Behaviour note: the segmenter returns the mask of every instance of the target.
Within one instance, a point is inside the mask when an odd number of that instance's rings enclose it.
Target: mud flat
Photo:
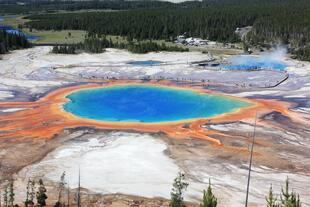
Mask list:
[[[256,109],[247,111],[246,116],[223,117],[217,120],[204,120],[193,123],[179,123],[170,129],[166,127],[149,130],[132,127],[98,127],[98,123],[66,124],[67,116],[49,116],[51,104],[57,105],[51,112],[59,112],[57,101],[62,101],[63,94],[51,98],[55,91],[62,91],[68,88],[79,88],[84,85],[112,84],[106,78],[142,79],[149,78],[170,80],[148,81],[148,83],[183,87],[231,96],[262,104],[260,109],[255,147],[254,162],[250,199],[252,206],[263,206],[270,183],[274,185],[274,191],[279,192],[287,175],[291,180],[292,187],[300,194],[304,206],[309,206],[310,160],[309,126],[310,112],[310,63],[295,61],[284,56],[283,60],[288,64],[287,73],[269,72],[210,71],[197,68],[189,62],[206,60],[206,55],[197,52],[183,53],[152,53],[144,55],[134,55],[124,51],[110,49],[105,53],[97,55],[84,54],[76,55],[58,55],[50,54],[50,47],[36,47],[31,49],[16,51],[4,56],[0,63],[0,126],[1,130],[0,147],[2,186],[12,175],[19,189],[25,189],[25,183],[29,177],[39,178],[43,176],[47,183],[49,192],[53,192],[62,171],[67,171],[72,194],[74,194],[77,180],[76,162],[80,161],[83,175],[89,173],[88,168],[95,169],[100,173],[92,175],[101,182],[96,183],[92,182],[93,177],[83,176],[82,185],[90,196],[96,194],[96,199],[101,200],[101,194],[105,194],[105,198],[119,201],[119,197],[126,201],[130,195],[157,200],[156,207],[165,202],[164,198],[168,198],[174,175],[180,170],[185,172],[190,186],[185,199],[196,203],[201,199],[202,191],[207,185],[209,177],[214,185],[214,190],[220,202],[220,206],[236,206],[243,205],[245,192],[248,158],[254,119]],[[142,67],[128,66],[127,61],[151,60],[164,62],[158,66]],[[287,74],[289,78],[275,88],[265,88],[266,84],[276,83]],[[129,170],[116,171],[113,163],[123,163]],[[21,190],[17,196],[21,202],[24,194]],[[202,78],[206,81],[202,83],[195,82]],[[121,177],[123,182],[118,182],[117,177]],[[158,182],[150,178],[157,177]],[[127,181],[128,186],[121,185]],[[142,85],[147,80],[141,80]]]

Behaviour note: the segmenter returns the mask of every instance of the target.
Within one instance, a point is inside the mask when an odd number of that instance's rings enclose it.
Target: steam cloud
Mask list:
[[[227,60],[229,64],[224,66],[226,69],[245,70],[250,70],[267,69],[284,70],[287,66],[284,62],[285,59],[287,54],[287,50],[283,47],[279,47],[273,51],[269,52],[266,52],[262,53],[258,56],[243,55],[237,56],[232,57]]]

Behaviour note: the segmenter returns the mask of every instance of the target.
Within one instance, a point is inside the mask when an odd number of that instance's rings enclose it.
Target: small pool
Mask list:
[[[16,34],[25,35],[25,37],[26,37],[28,41],[36,41],[40,38],[39,37],[31,35],[24,34],[21,30],[13,28],[14,27],[8,26],[1,26],[0,24],[0,30],[3,30],[7,32],[8,33]]]
[[[266,56],[255,57],[253,56],[238,56],[230,58],[226,61],[229,63],[220,65],[221,68],[232,70],[261,70],[265,69],[278,70],[284,70],[287,66],[283,61]]]
[[[83,90],[71,94],[66,97],[71,100],[64,104],[64,110],[80,117],[101,121],[124,122],[144,122],[149,123],[178,121],[199,118],[207,118],[231,112],[251,105],[250,103],[228,97],[196,92],[192,90],[174,88],[161,86],[145,85],[118,85],[100,88]]]
[[[138,66],[147,66],[158,65],[162,63],[161,61],[150,60],[147,60],[143,61],[131,61],[126,64],[128,64]]]
[[[26,35],[27,40],[33,42],[38,41],[40,38],[38,36],[30,35]]]

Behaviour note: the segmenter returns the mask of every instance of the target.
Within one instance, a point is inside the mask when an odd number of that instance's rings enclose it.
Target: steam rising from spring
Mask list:
[[[277,49],[271,52],[266,52],[262,53],[257,56],[251,55],[241,55],[232,57],[228,59],[227,60],[228,64],[224,66],[225,69],[238,70],[256,70],[267,69],[280,70],[284,70],[287,66],[284,61],[286,57],[287,51],[286,49],[282,47],[278,47]]]

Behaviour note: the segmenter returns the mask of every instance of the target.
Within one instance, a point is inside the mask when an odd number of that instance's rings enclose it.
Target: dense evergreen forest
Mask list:
[[[204,8],[212,6],[233,5],[249,5],[247,6],[256,5],[268,5],[272,4],[276,5],[293,4],[307,2],[307,0],[213,0],[191,1],[187,1],[178,3],[174,3],[162,1],[150,0],[134,0],[130,1],[122,0],[87,0],[83,1],[75,0],[0,0],[0,14],[28,14],[33,13],[52,12],[56,12],[60,10],[73,11],[94,9],[97,10],[125,10],[147,8]]]
[[[150,0],[145,1],[137,0],[130,1],[120,0],[86,1],[32,1],[17,1],[12,0],[6,1],[0,1],[0,14],[26,14],[40,12],[56,12],[60,10],[73,11],[94,9],[95,10],[125,10],[147,8],[194,8],[202,6],[201,2],[197,2],[195,1],[176,4],[169,2]],[[19,4],[23,2],[23,6]]]
[[[133,53],[139,53],[141,54],[150,52],[167,51],[185,52],[189,51],[188,48],[184,48],[177,46],[168,46],[164,43],[159,44],[159,43],[151,41],[135,42],[129,41],[131,42],[113,42],[110,38],[109,40],[105,37],[92,36],[94,37],[89,37],[84,40],[84,42],[78,44],[64,45],[57,45],[53,47],[52,52],[56,54],[75,54],[79,52],[79,51],[93,53],[99,53],[104,52],[105,48],[111,48],[126,49]]]
[[[11,14],[23,14],[46,13],[55,13],[59,11],[68,11],[91,10],[118,10],[147,9],[156,9],[179,8],[203,8],[214,5],[231,4],[240,4],[247,3],[255,4],[260,1],[260,4],[268,2],[267,0],[223,0],[217,1],[212,0],[202,1],[189,1],[177,3],[178,4],[169,2],[154,0],[134,0],[130,1],[122,0],[89,0],[85,1],[63,0],[65,1],[57,0],[37,0],[39,1],[31,0],[25,0],[21,1],[15,0],[0,0],[0,15]],[[282,2],[282,0],[272,0],[273,3]],[[284,0],[287,1],[294,1],[292,0]]]
[[[2,30],[0,30],[0,54],[4,54],[10,51],[11,50],[17,49],[26,48],[30,47],[30,43],[29,43],[24,35],[8,33]]]
[[[233,42],[238,40],[238,36],[233,33],[237,26],[245,26],[254,21],[249,18],[243,13],[233,11],[235,10],[225,9],[223,10],[211,9],[207,11],[204,9],[166,9],[146,10],[142,10],[134,10],[114,12],[90,12],[75,14],[76,13],[59,14],[37,15],[33,15],[29,17],[32,21],[26,24],[28,27],[47,30],[78,29],[87,30],[90,34],[126,36],[130,39],[135,39],[139,40],[148,39],[160,39],[171,40],[180,34],[187,32],[189,36],[193,36],[212,39],[212,40]],[[237,15],[233,18],[231,17]]]
[[[92,35],[112,35],[125,36],[130,41],[134,39],[139,41],[143,40],[162,39],[172,41],[177,35],[184,34],[191,36],[222,42],[235,42],[244,41],[245,45],[259,47],[270,47],[276,44],[285,44],[289,46],[290,50],[297,58],[305,60],[310,60],[309,54],[310,42],[310,0],[209,0],[186,2],[175,4],[170,2],[137,0],[131,1],[118,0],[86,1],[51,1],[47,0],[43,1],[24,0],[24,5],[17,5],[15,0],[7,1],[2,0],[2,4],[0,8],[0,13],[32,13],[28,18],[32,21],[26,23],[26,27],[42,30],[60,30],[64,29],[85,30]],[[251,32],[248,33],[242,41],[235,32],[236,28],[240,28],[245,26],[253,26]],[[113,12],[93,11],[68,13],[52,13],[61,10],[65,10],[74,11],[83,9],[101,9],[116,10]]]
[[[95,12],[52,14],[32,15],[28,17],[33,21],[28,22],[27,26],[33,28],[47,30],[78,29],[87,30],[90,34],[107,35],[113,35],[126,36],[130,39],[135,39],[139,40],[148,39],[159,39],[172,40],[178,35],[185,33],[189,36],[199,37],[222,42],[235,42],[240,41],[239,37],[235,34],[236,27],[253,26],[252,31],[247,35],[246,40],[251,45],[261,45],[273,43],[279,43],[290,44],[296,48],[302,48],[310,43],[310,1],[300,1],[299,5],[296,0],[295,4],[286,3],[280,4],[264,3],[251,5],[247,4],[242,5],[210,6],[206,8],[195,8],[139,9],[114,12]]]

